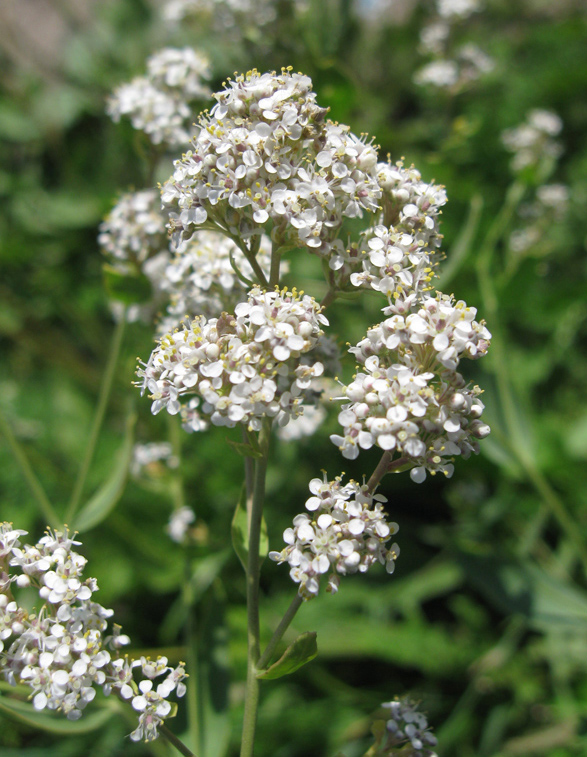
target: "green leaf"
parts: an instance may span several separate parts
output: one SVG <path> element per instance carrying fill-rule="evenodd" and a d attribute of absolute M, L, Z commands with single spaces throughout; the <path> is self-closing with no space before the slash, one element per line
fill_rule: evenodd
<path fill-rule="evenodd" d="M 246 489 L 244 484 L 237 504 L 231 525 L 231 531 L 233 547 L 246 573 L 248 560 L 248 522 L 246 508 Z M 267 556 L 269 549 L 269 545 L 266 520 L 263 518 L 261 524 L 261 529 L 259 555 L 263 559 Z"/>
<path fill-rule="evenodd" d="M 115 506 L 124 490 L 132 455 L 134 436 L 134 427 L 138 416 L 134 411 L 127 416 L 125 436 L 121 447 L 116 451 L 110 476 L 102 486 L 80 511 L 74 521 L 72 528 L 80 533 L 90 530 L 100 523 L 108 516 Z"/>
<path fill-rule="evenodd" d="M 305 632 L 298 637 L 285 651 L 281 658 L 264 671 L 258 672 L 256 677 L 260 679 L 274 680 L 290 674 L 294 672 L 307 663 L 314 659 L 318 653 L 316 632 Z"/>
<path fill-rule="evenodd" d="M 193 711 L 188 715 L 192 730 L 192 739 L 197 757 L 223 757 L 227 752 L 231 736 L 229 698 L 230 672 L 230 659 L 228 641 L 228 631 L 225 616 L 225 599 L 223 591 L 219 585 L 215 585 L 214 590 L 199 615 L 199 631 L 193 630 L 189 650 L 188 669 L 197 670 L 197 675 L 191 675 L 187 682 L 192 695 L 187 697 L 188 706 L 196 705 L 197 712 Z"/>
<path fill-rule="evenodd" d="M 62 714 L 51 714 L 47 712 L 35 710 L 31 703 L 8 698 L 0 696 L 0 712 L 17 721 L 48 732 L 63 735 L 78 735 L 90 732 L 102 727 L 115 713 L 115 709 L 105 708 L 93 713 L 86 715 L 78 721 L 70 721 Z"/>
<path fill-rule="evenodd" d="M 152 296 L 152 287 L 150 282 L 146 276 L 140 272 L 126 274 L 121 272 L 109 265 L 104 265 L 103 270 L 105 287 L 110 298 L 114 300 L 119 301 L 127 305 L 144 303 L 150 300 Z"/>
<path fill-rule="evenodd" d="M 573 586 L 565 580 L 554 577 L 536 565 L 527 561 L 517 562 L 495 556 L 490 557 L 467 554 L 462 554 L 459 558 L 469 579 L 497 608 L 506 613 L 522 615 L 536 630 L 549 631 L 560 629 L 574 629 L 583 633 L 587 631 L 587 593 Z"/>

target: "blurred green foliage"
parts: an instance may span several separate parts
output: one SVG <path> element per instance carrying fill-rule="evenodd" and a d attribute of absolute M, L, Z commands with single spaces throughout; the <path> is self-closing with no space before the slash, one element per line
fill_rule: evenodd
<path fill-rule="evenodd" d="M 235 70 L 293 67 L 312 76 L 319 103 L 331 106 L 331 117 L 375 136 L 383 154 L 415 163 L 425 179 L 444 183 L 450 200 L 442 217 L 451 291 L 477 307 L 496 337 L 491 355 L 470 373 L 486 390 L 484 398 L 492 431 L 477 460 L 458 461 L 453 479 L 415 485 L 403 474 L 383 480 L 389 511 L 399 523 L 402 554 L 394 577 L 376 574 L 348 579 L 336 597 L 323 596 L 301 608 L 287 642 L 303 631 L 317 631 L 319 656 L 290 677 L 263 683 L 257 754 L 284 757 L 364 753 L 369 744 L 370 719 L 380 703 L 407 692 L 420 701 L 439 737 L 441 757 L 579 756 L 587 753 L 587 359 L 586 240 L 587 232 L 587 18 L 583 4 L 487 1 L 485 10 L 468 19 L 462 35 L 481 44 L 497 63 L 494 72 L 454 96 L 420 89 L 412 81 L 421 61 L 417 37 L 430 8 L 410 2 L 403 17 L 365 22 L 345 0 L 314 1 L 294 18 L 287 2 L 271 32 L 251 24 L 226 38 L 186 23 L 170 32 L 147 0 L 106 0 L 75 13 L 73 3 L 46 4 L 35 24 L 58 24 L 54 50 L 37 50 L 30 27 L 13 30 L 14 14 L 5 20 L 0 96 L 0 338 L 1 342 L 0 405 L 57 512 L 64 514 L 86 444 L 113 331 L 96 240 L 97 226 L 119 192 L 146 184 L 149 171 L 137 156 L 141 141 L 128 124 L 113 125 L 104 114 L 105 98 L 115 85 L 143 71 L 145 57 L 162 45 L 195 45 L 212 56 L 215 88 Z M 245 574 L 230 547 L 230 526 L 242 483 L 242 459 L 225 441 L 240 441 L 235 432 L 217 428 L 188 437 L 162 417 L 153 418 L 132 387 L 135 355 L 148 356 L 153 337 L 150 327 L 133 323 L 126 330 L 106 419 L 84 493 L 101 516 L 79 524 L 91 574 L 99 578 L 101 604 L 113 608 L 138 654 L 156 649 L 188 663 L 198 696 L 181 703 L 173 728 L 180 734 L 198 707 L 208 728 L 199 757 L 237 754 L 246 660 Z M 570 213 L 508 271 L 505 234 L 489 252 L 484 243 L 511 184 L 508 155 L 499 140 L 502 130 L 521 123 L 531 108 L 550 108 L 562 116 L 564 152 L 552 180 L 570 187 Z M 67 737 L 36 729 L 0 707 L 2 755 L 30 757 L 172 754 L 167 744 L 134 745 L 124 737 L 133 728 L 108 701 Z M 268 534 L 273 549 L 307 497 L 307 483 L 322 468 L 336 476 L 342 467 L 338 451 L 322 433 L 297 445 L 276 442 L 268 483 Z M 173 439 L 180 450 L 185 499 L 196 511 L 195 544 L 187 549 L 172 543 L 163 530 L 178 494 L 175 473 L 160 468 L 147 479 L 129 479 L 115 509 L 106 515 L 123 486 L 128 447 L 123 435 L 136 411 L 135 440 Z M 2 436 L 0 515 L 37 539 L 46 524 Z M 267 639 L 295 593 L 285 568 L 264 564 L 262 621 Z M 377 302 L 337 306 L 336 326 L 352 342 L 379 318 Z M 316 259 L 292 260 L 296 278 L 320 294 Z M 355 479 L 375 468 L 377 452 L 343 466 Z M 457 252 L 457 241 L 472 211 L 468 242 Z M 170 173 L 171 160 L 160 162 L 160 180 Z M 333 410 L 326 431 L 336 430 Z M 2 683 L 2 702 L 11 694 Z"/>

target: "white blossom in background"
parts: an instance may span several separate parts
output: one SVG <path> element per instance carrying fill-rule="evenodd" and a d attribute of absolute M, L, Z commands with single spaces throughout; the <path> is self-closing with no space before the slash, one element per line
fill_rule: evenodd
<path fill-rule="evenodd" d="M 312 436 L 324 422 L 327 416 L 326 409 L 321 405 L 311 405 L 304 402 L 302 414 L 297 417 L 290 420 L 286 426 L 277 426 L 277 434 L 278 438 L 285 442 L 297 441 L 305 437 Z"/>
<path fill-rule="evenodd" d="M 376 212 L 381 192 L 376 179 L 377 152 L 369 140 L 352 135 L 348 127 L 325 120 L 327 110 L 317 105 L 310 78 L 284 69 L 280 74 L 251 72 L 228 82 L 227 88 L 213 96 L 218 101 L 209 114 L 200 117 L 200 130 L 189 151 L 175 163 L 174 173 L 161 190 L 163 202 L 171 211 L 170 219 L 176 240 L 189 238 L 205 223 L 215 225 L 243 238 L 262 232 L 269 221 L 272 225 L 272 240 L 282 248 L 302 247 L 328 258 L 339 233 L 343 219 L 361 217 L 364 211 Z"/>
<path fill-rule="evenodd" d="M 555 220 L 560 220 L 567 214 L 570 200 L 570 192 L 568 186 L 561 184 L 546 184 L 539 186 L 536 192 L 537 204 L 544 210 L 550 211 L 553 215 Z"/>
<path fill-rule="evenodd" d="M 483 6 L 478 0 L 437 0 L 437 15 L 424 26 L 420 34 L 420 44 L 419 49 L 421 53 L 432 58 L 414 74 L 414 82 L 420 86 L 443 90 L 455 94 L 495 69 L 495 61 L 473 42 L 457 45 L 456 41 L 460 36 L 459 32 L 465 20 Z"/>
<path fill-rule="evenodd" d="M 132 459 L 130 467 L 130 471 L 133 476 L 138 478 L 146 471 L 147 473 L 157 467 L 159 463 L 163 463 L 170 469 L 178 468 L 179 462 L 173 451 L 172 445 L 167 442 L 152 442 L 150 443 L 138 443 L 133 446 Z"/>
<path fill-rule="evenodd" d="M 196 516 L 193 510 L 187 506 L 183 506 L 173 511 L 165 530 L 171 539 L 177 543 L 181 543 L 185 540 L 189 527 L 195 520 Z"/>
<path fill-rule="evenodd" d="M 203 82 L 211 79 L 211 71 L 210 62 L 207 56 L 191 48 L 187 47 L 182 49 L 172 48 L 164 48 L 147 59 L 147 76 L 155 86 L 179 92 L 186 101 L 195 100 L 204 100 L 211 96 L 211 89 Z"/>
<path fill-rule="evenodd" d="M 171 147 L 177 147 L 188 144 L 193 134 L 192 124 L 194 116 L 189 103 L 209 97 L 210 90 L 202 80 L 211 77 L 208 59 L 203 55 L 189 48 L 179 49 L 165 48 L 147 59 L 148 74 L 121 85 L 116 89 L 107 101 L 107 112 L 116 123 L 124 116 L 128 116 L 134 128 L 145 132 L 154 144 L 165 144 Z"/>
<path fill-rule="evenodd" d="M 287 290 L 267 292 L 255 286 L 249 293 L 247 301 L 237 304 L 234 315 L 224 313 L 218 318 L 207 319 L 201 316 L 162 338 L 146 364 L 141 364 L 137 372 L 142 393 L 147 389 L 153 402 L 151 411 L 155 414 L 165 408 L 172 415 L 183 410 L 185 423 L 190 426 L 189 414 L 193 411 L 199 415 L 198 404 L 202 400 L 201 411 L 215 425 L 231 427 L 243 422 L 250 430 L 259 430 L 263 417 L 278 418 L 284 424 L 301 412 L 300 396 L 324 370 L 322 362 L 300 363 L 300 357 L 314 348 L 327 321 L 316 301 L 310 296 Z M 197 404 L 184 403 L 193 395 L 197 395 Z"/>
<path fill-rule="evenodd" d="M 160 194 L 157 190 L 148 189 L 123 194 L 99 227 L 98 243 L 109 262 L 123 272 L 127 272 L 129 264 L 139 265 L 162 251 L 167 250 L 168 246 L 167 232 L 165 227 L 166 219 L 161 210 Z"/>
<path fill-rule="evenodd" d="M 438 20 L 424 26 L 420 33 L 420 46 L 419 51 L 426 55 L 430 54 L 436 56 L 441 57 L 446 51 L 451 29 L 450 25 L 445 20 Z"/>
<path fill-rule="evenodd" d="M 165 270 L 162 285 L 170 299 L 166 315 L 159 325 L 159 333 L 164 333 L 178 326 L 184 318 L 203 315 L 209 318 L 220 316 L 223 311 L 233 311 L 237 304 L 246 299 L 249 287 L 239 278 L 233 266 L 249 281 L 254 279 L 254 271 L 243 253 L 234 242 L 219 232 L 207 231 L 198 231 L 189 241 L 181 243 Z M 263 272 L 268 276 L 271 262 L 271 241 L 262 235 L 256 259 Z M 288 270 L 284 263 L 282 271 Z"/>
<path fill-rule="evenodd" d="M 436 88 L 457 91 L 494 70 L 495 66 L 495 61 L 476 45 L 472 43 L 468 43 L 456 49 L 453 59 L 436 59 L 419 69 L 414 76 L 415 83 L 422 86 L 431 86 Z"/>
<path fill-rule="evenodd" d="M 376 755 L 383 756 L 401 754 L 407 757 L 438 757 L 433 749 L 438 743 L 436 736 L 432 733 L 425 715 L 420 712 L 417 705 L 406 698 L 384 703 L 380 706 L 384 711 L 386 719 L 380 729 L 374 727 L 374 732 L 377 737 L 377 748 Z"/>
<path fill-rule="evenodd" d="M 385 309 L 392 317 L 369 330 L 366 337 L 349 350 L 356 358 L 362 369 L 342 391 L 349 401 L 338 415 L 344 433 L 331 435 L 331 439 L 347 459 L 355 459 L 361 450 L 377 446 L 386 451 L 393 451 L 411 467 L 410 476 L 418 483 L 425 479 L 427 471 L 451 476 L 454 468 L 452 461 L 458 454 L 465 458 L 479 450 L 478 441 L 489 433 L 489 427 L 480 420 L 484 407 L 479 397 L 481 390 L 477 387 L 470 387 L 456 369 L 462 357 L 477 359 L 486 353 L 491 336 L 483 323 L 475 321 L 476 310 L 461 301 L 455 303 L 452 297 L 438 293 L 436 297 L 425 296 L 420 303 L 406 312 L 402 301 Z"/>
<path fill-rule="evenodd" d="M 519 126 L 505 130 L 502 134 L 502 141 L 507 150 L 514 153 L 511 166 L 514 172 L 518 172 L 530 167 L 535 167 L 544 159 L 556 160 L 562 154 L 562 145 L 553 138 L 559 135 L 563 125 L 559 116 L 550 110 L 535 109 L 530 111 L 525 122 Z"/>
<path fill-rule="evenodd" d="M 556 225 L 564 219 L 569 209 L 570 195 L 569 188 L 562 184 L 543 184 L 536 189 L 536 196 L 534 201 L 520 206 L 518 213 L 523 225 L 513 230 L 510 235 L 508 245 L 511 251 L 519 255 L 531 252 L 539 256 L 549 251 L 551 233 Z"/>
<path fill-rule="evenodd" d="M 213 27 L 224 32 L 242 25 L 245 20 L 262 27 L 276 20 L 277 16 L 276 0 L 165 0 L 162 9 L 162 18 L 171 25 L 177 25 L 183 21 L 192 18 L 197 21 L 208 18 L 213 22 Z M 298 5 L 306 5 L 301 1 Z"/>
<path fill-rule="evenodd" d="M 113 611 L 103 607 L 92 598 L 98 588 L 95 578 L 82 578 L 87 560 L 72 549 L 80 544 L 66 532 L 49 531 L 34 546 L 21 544 L 20 538 L 27 532 L 13 529 L 11 523 L 1 523 L 0 531 L 0 673 L 9 684 L 29 686 L 34 709 L 41 711 L 45 709 L 62 712 L 70 720 L 78 720 L 100 686 L 107 695 L 114 690 L 140 714 L 138 727 L 131 735 L 131 739 L 151 741 L 159 736 L 157 729 L 167 716 L 173 716 L 175 707 L 167 699 L 172 692 L 181 697 L 185 692 L 183 662 L 173 669 L 165 658 L 133 660 L 119 656 L 119 649 L 131 642 L 115 624 L 110 636 L 104 636 Z M 41 604 L 35 614 L 18 605 L 18 588 L 34 587 Z M 145 678 L 136 683 L 131 672 L 137 667 Z M 153 678 L 165 676 L 153 692 Z"/>
<path fill-rule="evenodd" d="M 465 19 L 482 8 L 482 4 L 481 0 L 437 0 L 437 9 L 439 16 L 452 22 Z"/>
<path fill-rule="evenodd" d="M 327 591 L 334 592 L 338 590 L 341 575 L 364 573 L 376 562 L 384 565 L 388 573 L 393 573 L 399 552 L 398 544 L 389 544 L 390 539 L 398 530 L 397 524 L 388 522 L 382 504 L 387 501 L 383 495 L 370 493 L 367 487 L 352 480 L 344 485 L 340 477 L 328 482 L 325 474 L 323 479 L 315 478 L 310 483 L 309 488 L 312 495 L 304 504 L 309 513 L 302 513 L 294 518 L 293 527 L 284 531 L 284 540 L 287 545 L 281 552 L 274 551 L 269 553 L 270 558 L 279 563 L 287 562 L 290 566 L 290 575 L 293 581 L 299 584 L 298 594 L 307 600 L 318 595 L 321 577 L 327 574 Z"/>
<path fill-rule="evenodd" d="M 424 86 L 431 86 L 440 89 L 454 89 L 459 81 L 459 68 L 457 63 L 453 60 L 435 60 L 420 68 L 414 75 L 414 82 L 419 85 Z"/>

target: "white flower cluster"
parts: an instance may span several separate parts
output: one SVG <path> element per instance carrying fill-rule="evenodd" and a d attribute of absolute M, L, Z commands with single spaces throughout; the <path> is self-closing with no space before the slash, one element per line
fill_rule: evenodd
<path fill-rule="evenodd" d="M 523 222 L 522 226 L 513 230 L 508 241 L 509 249 L 517 255 L 521 255 L 532 251 L 535 257 L 542 255 L 550 251 L 551 241 L 551 233 L 556 223 L 563 220 L 568 211 L 570 198 L 569 188 L 562 184 L 543 184 L 536 189 L 536 197 L 534 201 L 520 206 L 518 212 Z"/>
<path fill-rule="evenodd" d="M 225 310 L 233 310 L 238 303 L 247 298 L 247 287 L 238 277 L 233 264 L 247 280 L 254 279 L 253 269 L 243 253 L 234 242 L 219 232 L 198 231 L 188 242 L 183 242 L 166 268 L 162 284 L 171 301 L 167 309 L 167 314 L 159 328 L 159 332 L 170 331 L 187 316 L 203 315 L 208 318 L 217 317 Z M 263 234 L 256 258 L 262 270 L 268 275 L 271 261 L 271 241 Z"/>
<path fill-rule="evenodd" d="M 373 227 L 363 235 L 356 254 L 362 265 L 362 271 L 350 274 L 350 280 L 354 287 L 366 288 L 381 292 L 390 300 L 394 297 L 403 295 L 406 291 L 416 293 L 428 289 L 433 275 L 432 250 L 417 243 L 413 236 L 381 225 Z"/>
<path fill-rule="evenodd" d="M 134 445 L 133 450 L 130 471 L 133 476 L 137 478 L 141 476 L 144 472 L 151 473 L 159 468 L 159 463 L 164 463 L 170 469 L 177 468 L 179 464 L 179 460 L 173 453 L 173 449 L 171 444 L 167 442 L 152 442 L 150 443 L 138 443 Z"/>
<path fill-rule="evenodd" d="M 559 116 L 550 110 L 535 109 L 529 112 L 526 122 L 517 127 L 506 130 L 502 133 L 502 141 L 507 150 L 513 153 L 512 168 L 516 173 L 530 167 L 535 167 L 545 159 L 556 160 L 562 152 L 562 146 L 555 138 L 562 130 L 562 122 Z"/>
<path fill-rule="evenodd" d="M 329 573 L 327 591 L 334 592 L 338 590 L 341 575 L 365 573 L 376 561 L 386 566 L 387 573 L 393 573 L 399 552 L 398 544 L 388 545 L 389 540 L 398 530 L 398 524 L 387 522 L 382 503 L 387 501 L 384 496 L 371 493 L 366 486 L 352 480 L 344 485 L 340 477 L 329 482 L 325 474 L 323 479 L 316 478 L 311 481 L 309 487 L 312 496 L 304 503 L 310 514 L 302 513 L 294 518 L 294 526 L 284 531 L 284 540 L 287 545 L 281 552 L 271 551 L 268 557 L 279 563 L 287 562 L 291 566 L 290 575 L 293 581 L 299 584 L 299 595 L 307 600 L 318 595 L 321 576 Z"/>
<path fill-rule="evenodd" d="M 489 427 L 479 420 L 484 408 L 478 387 L 469 387 L 456 369 L 462 357 L 477 358 L 486 353 L 491 336 L 483 322 L 475 322 L 476 311 L 461 301 L 455 303 L 452 297 L 438 293 L 436 297 L 425 296 L 406 316 L 404 311 L 405 301 L 398 308 L 392 305 L 385 310 L 396 313 L 369 331 L 366 337 L 350 350 L 363 369 L 344 390 L 345 397 L 350 401 L 339 414 L 339 422 L 343 427 L 343 435 L 332 435 L 331 439 L 346 458 L 355 459 L 361 449 L 368 449 L 375 445 L 384 450 L 395 450 L 411 467 L 411 478 L 417 482 L 424 481 L 427 470 L 433 473 L 441 471 L 449 477 L 453 471 L 452 459 L 456 455 L 469 456 L 471 452 L 478 453 L 478 440 L 489 434 Z"/>
<path fill-rule="evenodd" d="M 413 165 L 408 168 L 404 167 L 403 162 L 399 161 L 396 164 L 385 162 L 377 164 L 377 180 L 383 192 L 381 202 L 383 210 L 381 223 L 386 226 L 392 226 L 397 230 L 411 235 L 420 246 L 432 248 L 440 247 L 442 236 L 438 231 L 440 208 L 446 204 L 447 196 L 444 186 L 423 181 L 420 173 Z"/>
<path fill-rule="evenodd" d="M 437 9 L 439 16 L 450 21 L 463 20 L 481 9 L 482 4 L 481 0 L 437 0 Z"/>
<path fill-rule="evenodd" d="M 449 59 L 441 58 L 436 59 L 426 64 L 415 73 L 414 78 L 415 83 L 422 86 L 429 86 L 439 89 L 444 89 L 456 92 L 489 73 L 495 68 L 495 63 L 486 53 L 473 43 L 468 43 L 457 48 L 454 53 L 454 57 Z"/>
<path fill-rule="evenodd" d="M 194 100 L 208 98 L 210 91 L 202 80 L 210 77 L 209 61 L 205 56 L 190 48 L 178 49 L 167 48 L 160 51 L 149 58 L 147 62 L 148 76 L 137 77 L 130 82 L 119 86 L 108 100 L 107 111 L 114 121 L 118 122 L 122 116 L 128 116 L 134 128 L 145 132 L 154 144 L 164 143 L 174 148 L 189 143 L 191 136 L 190 129 L 193 116 L 189 103 Z"/>
<path fill-rule="evenodd" d="M 474 43 L 466 43 L 459 46 L 454 45 L 453 32 L 462 26 L 462 22 L 475 12 L 480 10 L 481 4 L 478 0 L 437 0 L 437 16 L 422 29 L 420 36 L 420 51 L 425 55 L 432 56 L 432 60 L 417 71 L 414 76 L 415 83 L 421 86 L 427 86 L 456 93 L 490 72 L 496 67 L 494 61 Z"/>
<path fill-rule="evenodd" d="M 21 545 L 20 538 L 27 532 L 13 529 L 11 523 L 0 523 L 0 672 L 11 685 L 21 684 L 29 687 L 34 708 L 61 711 L 71 720 L 79 719 L 87 705 L 94 699 L 97 687 L 102 687 L 106 695 L 115 690 L 140 713 L 138 728 L 130 735 L 133 740 L 158 738 L 157 728 L 173 710 L 168 698 L 173 691 L 180 697 L 185 693 L 183 662 L 176 668 L 170 667 L 165 657 L 153 662 L 146 659 L 131 661 L 118 655 L 118 649 L 130 642 L 116 625 L 111 636 L 103 637 L 113 612 L 92 600 L 98 588 L 95 578 L 82 579 L 87 560 L 71 548 L 80 544 L 66 532 L 48 531 L 35 546 Z M 14 598 L 12 590 L 29 586 L 37 589 L 42 605 L 37 613 L 26 611 Z M 133 679 L 133 668 L 140 668 L 146 679 L 136 683 Z M 153 690 L 153 679 L 163 675 L 165 679 Z"/>
<path fill-rule="evenodd" d="M 187 534 L 189 526 L 195 521 L 196 516 L 193 510 L 189 506 L 184 506 L 177 509 L 173 512 L 165 529 L 170 538 L 175 542 L 181 544 L 184 540 Z"/>
<path fill-rule="evenodd" d="M 179 92 L 186 101 L 207 99 L 212 94 L 210 89 L 202 80 L 209 80 L 211 76 L 210 62 L 207 56 L 191 48 L 187 47 L 182 49 L 172 48 L 164 48 L 147 59 L 147 74 L 152 83 L 163 90 L 166 88 L 170 90 Z"/>
<path fill-rule="evenodd" d="M 234 316 L 224 313 L 219 317 L 208 320 L 202 316 L 178 330 L 163 337 L 149 359 L 137 372 L 143 393 L 147 388 L 153 401 L 152 411 L 155 415 L 165 407 L 170 414 L 178 414 L 182 409 L 186 427 L 199 431 L 201 421 L 195 403 L 188 403 L 182 408 L 181 402 L 187 395 L 196 395 L 203 400 L 202 410 L 214 425 L 233 427 L 237 423 L 246 424 L 250 430 L 260 430 L 262 417 L 279 417 L 281 424 L 300 413 L 300 394 L 324 371 L 322 363 L 303 364 L 299 357 L 313 349 L 322 333 L 321 326 L 329 324 L 313 297 L 295 291 L 279 290 L 266 292 L 255 286 L 249 293 L 247 301 L 236 305 Z"/>
<path fill-rule="evenodd" d="M 437 746 L 438 740 L 430 730 L 426 716 L 419 711 L 417 705 L 406 699 L 383 703 L 381 706 L 388 716 L 385 725 L 385 733 L 381 742 L 378 746 L 377 754 L 382 756 L 387 755 L 394 755 L 398 753 L 396 749 L 402 746 L 401 753 L 407 757 L 438 757 L 431 747 Z"/>
<path fill-rule="evenodd" d="M 124 193 L 99 227 L 98 243 L 113 265 L 125 273 L 129 264 L 139 265 L 168 248 L 167 232 L 165 226 L 165 218 L 161 210 L 160 196 L 158 190 L 148 190 Z"/>
<path fill-rule="evenodd" d="M 163 204 L 178 210 L 169 216 L 177 237 L 187 239 L 204 223 L 217 225 L 243 237 L 262 231 L 269 220 L 272 224 L 272 239 L 281 247 L 305 247 L 318 254 L 328 256 L 345 217 L 361 217 L 364 210 L 375 212 L 381 192 L 376 179 L 377 152 L 370 143 L 352 134 L 347 127 L 325 120 L 326 110 L 317 105 L 310 78 L 284 69 L 281 74 L 252 71 L 229 82 L 226 89 L 214 95 L 218 102 L 209 114 L 200 119 L 200 130 L 190 151 L 175 163 L 175 172 L 162 189 Z"/>
<path fill-rule="evenodd" d="M 277 5 L 275 0 L 166 0 L 162 10 L 163 19 L 171 25 L 177 25 L 188 19 L 193 19 L 201 24 L 204 20 L 210 20 L 214 30 L 224 34 L 236 31 L 242 32 L 247 23 L 254 24 L 258 29 L 276 20 L 277 16 Z M 305 4 L 300 0 L 294 3 L 294 9 Z"/>

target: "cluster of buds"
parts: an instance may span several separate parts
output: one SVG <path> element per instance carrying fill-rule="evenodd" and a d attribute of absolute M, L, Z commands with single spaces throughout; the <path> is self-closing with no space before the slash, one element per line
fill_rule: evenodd
<path fill-rule="evenodd" d="M 186 395 L 196 395 L 203 400 L 202 410 L 214 425 L 233 427 L 238 423 L 245 424 L 249 430 L 259 430 L 264 417 L 277 418 L 285 425 L 289 417 L 302 413 L 300 395 L 324 370 L 321 362 L 303 363 L 298 358 L 313 349 L 328 322 L 314 298 L 299 292 L 286 290 L 266 292 L 255 286 L 249 293 L 247 301 L 237 305 L 234 315 L 223 313 L 220 317 L 207 320 L 202 316 L 163 337 L 149 359 L 138 371 L 142 391 L 148 390 L 153 401 L 152 410 L 154 415 L 164 408 L 171 414 L 179 413 Z M 188 403 L 183 408 L 186 425 L 194 430 L 192 416 L 196 412 L 196 423 L 200 422 L 197 409 Z"/>
<path fill-rule="evenodd" d="M 321 577 L 329 572 L 327 591 L 334 592 L 338 590 L 341 575 L 364 573 L 375 563 L 383 564 L 389 574 L 393 573 L 399 552 L 398 544 L 387 544 L 398 529 L 397 524 L 388 522 L 382 504 L 387 501 L 385 496 L 371 493 L 366 485 L 361 485 L 352 480 L 344 485 L 340 476 L 330 482 L 325 475 L 323 479 L 313 479 L 309 486 L 312 496 L 304 503 L 310 514 L 302 513 L 294 518 L 293 527 L 285 530 L 284 539 L 287 545 L 281 552 L 270 552 L 269 557 L 279 563 L 287 562 L 290 566 L 290 575 L 293 581 L 299 585 L 298 594 L 307 600 L 318 595 Z"/>
<path fill-rule="evenodd" d="M 115 625 L 111 636 L 104 636 L 113 611 L 103 607 L 92 598 L 98 587 L 95 578 L 82 579 L 87 560 L 72 549 L 79 544 L 65 531 L 47 532 L 36 545 L 21 545 L 20 539 L 26 532 L 12 528 L 12 523 L 0 523 L 0 672 L 11 685 L 21 684 L 29 687 L 34 708 L 40 711 L 46 709 L 63 712 L 71 721 L 79 719 L 87 705 L 95 698 L 97 688 L 101 687 L 106 695 L 114 691 L 122 700 L 128 700 L 139 715 L 139 725 L 131 735 L 132 740 L 154 740 L 165 718 L 173 716 L 175 707 L 167 698 L 174 692 L 181 697 L 185 692 L 185 672 L 183 662 L 173 669 L 166 658 L 132 660 L 120 656 L 119 649 L 130 641 Z M 37 590 L 41 605 L 37 611 L 29 611 L 19 605 L 12 590 L 31 586 Z M 133 669 L 140 669 L 144 678 L 137 683 L 133 676 Z M 154 689 L 154 678 L 163 678 Z"/>
<path fill-rule="evenodd" d="M 134 128 L 143 131 L 154 144 L 165 144 L 173 148 L 188 144 L 192 135 L 189 130 L 193 119 L 193 114 L 189 103 L 209 98 L 210 91 L 204 81 L 210 78 L 210 65 L 206 56 L 190 48 L 165 48 L 147 59 L 147 75 L 135 78 L 130 82 L 119 86 L 108 100 L 107 111 L 114 121 L 118 122 L 122 116 L 128 116 Z"/>
<path fill-rule="evenodd" d="M 357 458 L 360 449 L 368 449 L 375 445 L 386 451 L 393 450 L 411 466 L 411 478 L 417 482 L 424 481 L 427 470 L 433 473 L 441 471 L 449 477 L 453 471 L 452 460 L 456 454 L 465 457 L 478 452 L 478 440 L 489 434 L 489 428 L 479 420 L 484 408 L 478 387 L 470 387 L 456 369 L 462 357 L 477 358 L 485 354 L 491 337 L 483 322 L 475 321 L 476 310 L 461 301 L 455 303 L 452 297 L 438 293 L 436 297 L 425 296 L 408 315 L 396 313 L 382 323 L 368 331 L 367 336 L 351 349 L 362 369 L 348 386 L 343 387 L 345 398 L 349 400 L 339 415 L 339 422 L 343 427 L 343 435 L 334 434 L 330 437 L 347 459 Z"/>
<path fill-rule="evenodd" d="M 273 241 L 281 248 L 303 247 L 328 258 L 344 219 L 361 217 L 364 210 L 375 212 L 381 193 L 376 177 L 377 152 L 371 143 L 352 134 L 347 127 L 325 120 L 327 110 L 318 106 L 310 77 L 284 70 L 279 74 L 260 74 L 254 70 L 229 82 L 227 88 L 213 96 L 219 101 L 209 113 L 200 119 L 200 130 L 189 151 L 175 163 L 175 171 L 162 190 L 162 200 L 171 210 L 171 225 L 178 238 L 187 239 L 204 223 L 215 225 L 243 238 L 262 231 L 271 223 Z"/>

